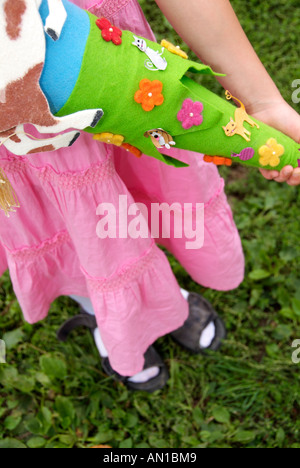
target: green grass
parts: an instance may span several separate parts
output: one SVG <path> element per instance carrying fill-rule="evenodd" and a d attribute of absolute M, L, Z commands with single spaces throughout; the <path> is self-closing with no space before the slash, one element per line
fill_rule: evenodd
<path fill-rule="evenodd" d="M 84 331 L 73 332 L 73 340 L 63 344 L 56 341 L 56 331 L 64 320 L 78 311 L 69 298 L 61 298 L 52 305 L 49 316 L 44 322 L 31 326 L 24 322 L 7 273 L 0 279 L 0 337 L 8 343 L 7 364 L 0 364 L 0 447 L 87 447 L 97 444 L 108 444 L 114 447 L 295 447 L 300 448 L 300 364 L 293 364 L 291 343 L 300 337 L 300 267 L 299 219 L 300 189 L 266 182 L 256 171 L 239 168 L 221 170 L 227 182 L 227 191 L 244 246 L 247 267 L 245 281 L 238 290 L 226 294 L 205 289 L 195 284 L 176 261 L 170 256 L 171 265 L 182 287 L 205 294 L 226 321 L 228 337 L 221 351 L 203 356 L 192 356 L 175 345 L 168 336 L 159 340 L 157 347 L 169 367 L 171 378 L 163 390 L 154 394 L 132 393 L 103 374 L 91 336 Z M 233 4 L 249 37 L 286 99 L 291 103 L 292 81 L 300 78 L 298 54 L 300 22 L 298 1 L 272 0 L 268 2 L 240 0 L 233 0 Z M 141 3 L 159 39 L 166 37 L 172 41 L 181 44 L 179 39 L 159 13 L 153 1 L 145 0 Z M 213 89 L 222 92 L 217 83 Z"/>

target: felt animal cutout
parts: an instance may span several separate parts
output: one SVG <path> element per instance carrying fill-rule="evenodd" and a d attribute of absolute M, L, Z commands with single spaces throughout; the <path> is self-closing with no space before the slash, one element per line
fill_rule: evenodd
<path fill-rule="evenodd" d="M 246 141 L 250 142 L 251 132 L 244 128 L 244 121 L 251 125 L 251 128 L 255 126 L 259 129 L 259 125 L 250 118 L 246 111 L 244 104 L 236 98 L 232 96 L 230 92 L 226 90 L 226 97 L 228 100 L 233 99 L 237 101 L 242 107 L 236 109 L 235 114 L 235 121 L 231 118 L 229 123 L 223 128 L 225 132 L 226 136 L 231 137 L 235 135 L 239 135 L 243 137 Z"/>
<path fill-rule="evenodd" d="M 58 133 L 71 128 L 80 130 L 90 126 L 96 126 L 104 112 L 99 108 L 72 113 L 68 116 L 57 118 L 51 112 L 46 98 L 40 87 L 39 81 L 44 67 L 46 47 L 43 25 L 39 12 L 39 8 L 42 0 L 0 0 L 0 133 L 0 143 L 15 154 L 20 155 L 45 151 L 51 151 L 63 147 L 69 146 L 79 137 L 79 132 L 73 131 L 55 137 L 37 141 L 29 138 L 24 131 L 23 124 L 28 123 L 33 124 L 40 133 Z M 46 33 L 54 40 L 58 41 L 63 29 L 67 16 L 62 0 L 48 0 L 49 13 L 45 26 Z"/>
<path fill-rule="evenodd" d="M 162 129 L 158 128 L 160 129 L 156 129 L 148 131 L 143 135 L 146 137 L 150 137 L 154 145 L 158 148 L 166 148 L 170 150 L 171 146 L 175 146 L 176 144 L 173 140 L 172 136 L 166 132 Z"/>
<path fill-rule="evenodd" d="M 149 70 L 156 71 L 160 70 L 162 71 L 166 69 L 168 64 L 166 60 L 162 55 L 164 51 L 163 47 L 161 53 L 157 52 L 159 51 L 154 51 L 154 50 L 147 46 L 147 44 L 146 40 L 134 36 L 134 41 L 132 44 L 138 47 L 139 50 L 143 52 L 148 56 L 149 60 L 145 60 L 145 65 Z"/>

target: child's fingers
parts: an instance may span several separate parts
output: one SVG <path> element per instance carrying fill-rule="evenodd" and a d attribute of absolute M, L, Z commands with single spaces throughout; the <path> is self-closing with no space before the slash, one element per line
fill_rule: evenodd
<path fill-rule="evenodd" d="M 264 178 L 266 178 L 268 180 L 273 180 L 277 177 L 279 176 L 279 172 L 277 171 L 268 170 L 264 169 L 259 169 Z"/>
<path fill-rule="evenodd" d="M 285 166 L 280 172 L 278 177 L 274 178 L 275 181 L 280 183 L 287 182 L 288 182 L 291 177 L 292 177 L 294 169 L 292 166 Z"/>
<path fill-rule="evenodd" d="M 285 182 L 289 184 L 294 186 L 296 185 L 300 185 L 300 168 L 295 169 L 291 166 L 285 166 L 280 172 L 272 170 L 260 169 L 261 174 L 268 180 L 273 180 L 279 183 L 281 183 Z"/>

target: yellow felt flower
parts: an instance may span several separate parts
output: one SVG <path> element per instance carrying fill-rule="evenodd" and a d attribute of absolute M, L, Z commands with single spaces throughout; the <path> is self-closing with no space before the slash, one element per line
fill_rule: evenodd
<path fill-rule="evenodd" d="M 280 144 L 278 144 L 276 139 L 272 138 L 270 138 L 265 145 L 260 148 L 259 151 L 260 158 L 259 161 L 262 166 L 266 166 L 269 165 L 272 167 L 277 167 L 280 163 L 280 157 L 284 154 L 285 150 L 283 146 Z"/>
<path fill-rule="evenodd" d="M 170 52 L 181 57 L 185 59 L 188 59 L 188 55 L 178 46 L 176 46 L 164 39 L 164 40 L 161 41 L 161 46 L 165 48 Z"/>
<path fill-rule="evenodd" d="M 124 141 L 124 137 L 121 135 L 104 132 L 105 133 L 95 134 L 93 138 L 94 139 L 103 143 L 110 144 L 112 144 L 116 146 L 120 146 L 122 145 Z"/>

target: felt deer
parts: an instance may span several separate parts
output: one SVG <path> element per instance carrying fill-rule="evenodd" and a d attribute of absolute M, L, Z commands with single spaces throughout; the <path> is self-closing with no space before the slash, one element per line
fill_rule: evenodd
<path fill-rule="evenodd" d="M 39 12 L 42 0 L 0 0 L 0 143 L 16 155 L 22 155 L 45 151 L 52 151 L 62 147 L 70 146 L 81 134 L 77 131 L 73 131 L 39 141 L 31 139 L 25 134 L 23 124 L 30 123 L 41 133 L 57 134 L 71 128 L 81 130 L 89 127 L 95 127 L 104 113 L 101 109 L 83 110 L 61 118 L 56 117 L 51 113 L 48 102 L 40 86 L 39 82 L 45 62 L 46 46 L 43 24 Z M 49 15 L 46 21 L 45 30 L 52 40 L 57 41 L 61 35 L 67 16 L 62 0 L 48 0 Z"/>

